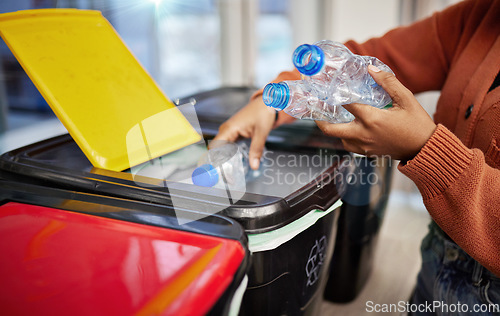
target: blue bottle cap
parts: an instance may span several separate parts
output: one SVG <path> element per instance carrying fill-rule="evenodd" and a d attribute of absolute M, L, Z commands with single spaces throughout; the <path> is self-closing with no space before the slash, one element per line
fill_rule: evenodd
<path fill-rule="evenodd" d="M 286 83 L 271 83 L 266 85 L 263 92 L 263 100 L 266 105 L 280 111 L 287 107 L 290 97 L 290 89 Z"/>
<path fill-rule="evenodd" d="M 305 75 L 309 76 L 314 75 L 320 72 L 324 65 L 325 59 L 324 53 L 322 49 L 315 45 L 303 44 L 296 48 L 296 50 L 294 51 L 292 59 L 295 66 L 299 72 Z"/>
<path fill-rule="evenodd" d="M 203 164 L 195 169 L 192 174 L 192 180 L 195 185 L 206 187 L 213 187 L 218 182 L 219 178 L 219 176 L 217 170 L 210 164 Z"/>

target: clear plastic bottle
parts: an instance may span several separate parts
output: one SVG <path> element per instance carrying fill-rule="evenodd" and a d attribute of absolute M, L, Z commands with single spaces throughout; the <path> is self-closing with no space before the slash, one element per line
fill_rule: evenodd
<path fill-rule="evenodd" d="M 284 81 L 277 83 L 272 83 L 265 86 L 263 93 L 263 100 L 265 104 L 279 111 L 283 111 L 291 116 L 299 119 L 322 120 L 334 123 L 351 122 L 355 117 L 341 106 L 333 106 L 319 99 L 304 81 L 299 80 L 297 81 Z"/>
<path fill-rule="evenodd" d="M 362 56 L 354 54 L 344 45 L 340 43 L 326 40 L 322 40 L 312 45 L 305 44 L 300 46 L 294 51 L 293 58 L 293 62 L 298 71 L 303 75 L 303 79 L 309 86 L 312 93 L 316 95 L 319 99 L 333 106 L 338 106 L 353 103 L 362 103 L 377 107 L 382 108 L 388 105 L 393 101 L 384 89 L 376 83 L 368 72 L 367 66 L 371 64 L 384 71 L 393 73 L 390 68 L 375 57 L 367 56 Z"/>
<path fill-rule="evenodd" d="M 224 189 L 228 189 L 239 191 L 245 191 L 247 182 L 252 180 L 260 175 L 260 170 L 254 170 L 249 167 L 249 158 L 248 160 L 249 146 L 244 142 L 238 144 L 226 141 L 214 141 L 210 143 L 210 148 L 205 155 L 200 158 L 198 162 L 198 167 L 192 172 L 192 181 L 195 185 L 207 187 L 218 187 Z"/>

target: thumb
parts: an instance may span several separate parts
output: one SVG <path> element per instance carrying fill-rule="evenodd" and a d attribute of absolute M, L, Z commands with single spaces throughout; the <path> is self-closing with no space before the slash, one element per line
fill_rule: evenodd
<path fill-rule="evenodd" d="M 391 73 L 380 70 L 379 68 L 373 65 L 368 65 L 368 73 L 372 76 L 376 83 L 380 85 L 389 95 L 392 98 L 394 106 L 403 106 L 401 100 L 408 96 L 413 95 L 410 90 L 409 90 Z"/>

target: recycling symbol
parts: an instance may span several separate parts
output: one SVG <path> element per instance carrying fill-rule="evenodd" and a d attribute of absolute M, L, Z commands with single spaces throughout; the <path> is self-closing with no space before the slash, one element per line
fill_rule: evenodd
<path fill-rule="evenodd" d="M 315 243 L 311 249 L 308 261 L 305 268 L 307 277 L 307 286 L 311 286 L 315 284 L 318 280 L 320 276 L 320 271 L 324 261 L 325 252 L 326 246 L 326 236 L 324 236 L 320 239 L 315 241 Z"/>

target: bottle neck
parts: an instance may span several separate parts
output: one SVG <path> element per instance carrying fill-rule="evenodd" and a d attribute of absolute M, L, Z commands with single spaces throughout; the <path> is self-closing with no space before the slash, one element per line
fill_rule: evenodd
<path fill-rule="evenodd" d="M 319 47 L 315 45 L 303 44 L 296 48 L 296 50 L 294 51 L 292 59 L 295 66 L 299 72 L 305 75 L 310 76 L 314 75 L 320 72 L 324 66 L 325 60 L 325 56 L 323 50 Z"/>
<path fill-rule="evenodd" d="M 271 83 L 267 85 L 264 89 L 263 94 L 263 100 L 266 105 L 273 108 L 278 111 L 284 110 L 288 105 L 290 101 L 291 97 L 290 88 L 286 83 L 281 82 L 279 83 Z"/>

